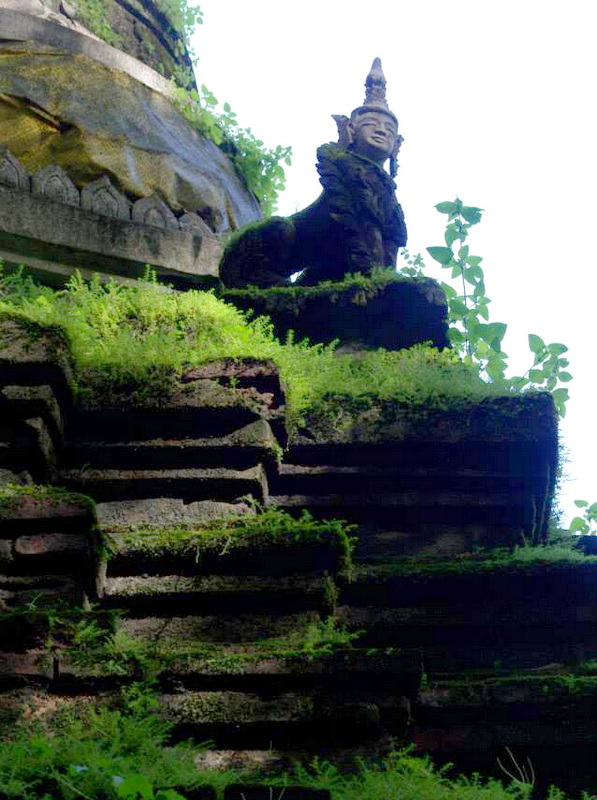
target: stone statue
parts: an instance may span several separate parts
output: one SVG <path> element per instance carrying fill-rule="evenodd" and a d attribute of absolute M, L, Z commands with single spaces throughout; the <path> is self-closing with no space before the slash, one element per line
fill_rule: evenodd
<path fill-rule="evenodd" d="M 380 60 L 376 57 L 366 81 L 365 103 L 353 111 L 350 118 L 335 115 L 340 141 L 322 145 L 317 152 L 317 168 L 324 191 L 312 205 L 288 218 L 273 217 L 242 232 L 226 249 L 220 268 L 221 279 L 228 288 L 252 285 L 262 287 L 288 285 L 290 276 L 302 270 L 299 283 L 312 284 L 325 280 L 341 280 L 345 274 L 359 272 L 367 274 L 376 266 L 395 267 L 398 248 L 406 244 L 407 235 L 402 210 L 395 197 L 396 158 L 402 139 L 398 134 L 398 120 L 386 105 L 385 82 Z M 391 176 L 383 167 L 389 157 Z"/>

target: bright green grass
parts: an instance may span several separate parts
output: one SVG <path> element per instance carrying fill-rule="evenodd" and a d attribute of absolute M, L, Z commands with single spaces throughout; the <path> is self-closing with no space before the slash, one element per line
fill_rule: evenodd
<path fill-rule="evenodd" d="M 443 408 L 508 393 L 504 387 L 482 381 L 475 367 L 463 364 L 454 353 L 420 345 L 398 352 L 381 350 L 352 355 L 338 355 L 334 346 L 277 341 L 268 318 L 250 319 L 208 291 L 171 292 L 150 279 L 128 287 L 113 281 L 103 284 L 97 278 L 86 284 L 76 273 L 61 292 L 37 285 L 22 273 L 0 279 L 0 315 L 15 314 L 24 319 L 64 328 L 71 344 L 80 391 L 95 389 L 104 397 L 109 386 L 130 386 L 141 395 L 161 390 L 186 368 L 223 357 L 269 359 L 277 364 L 286 387 L 291 423 L 295 423 L 324 401 L 340 405 L 345 397 L 420 406 Z"/>

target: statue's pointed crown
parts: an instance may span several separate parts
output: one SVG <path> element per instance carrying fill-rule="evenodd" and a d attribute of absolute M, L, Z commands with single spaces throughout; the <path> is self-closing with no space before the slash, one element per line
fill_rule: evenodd
<path fill-rule="evenodd" d="M 386 98 L 386 82 L 382 67 L 380 58 L 375 58 L 365 83 L 366 93 L 363 105 L 353 110 L 351 117 L 361 114 L 367 111 L 376 111 L 384 113 L 389 116 L 398 124 L 397 116 L 389 109 Z"/>

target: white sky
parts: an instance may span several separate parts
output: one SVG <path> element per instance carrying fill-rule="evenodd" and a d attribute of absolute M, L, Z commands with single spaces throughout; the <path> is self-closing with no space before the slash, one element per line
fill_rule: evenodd
<path fill-rule="evenodd" d="M 374 57 L 382 58 L 389 104 L 398 117 L 405 141 L 401 148 L 397 195 L 405 211 L 412 254 L 443 243 L 444 217 L 432 208 L 439 202 L 456 198 L 485 209 L 483 221 L 468 236 L 472 254 L 482 255 L 492 320 L 509 323 L 503 347 L 510 356 L 511 374 L 523 373 L 531 363 L 526 334 L 537 333 L 547 342 L 561 342 L 569 346 L 571 381 L 567 415 L 560 428 L 566 465 L 560 500 L 565 522 L 575 514 L 574 498 L 597 501 L 597 437 L 596 426 L 597 360 L 593 344 L 597 303 L 595 227 L 597 163 L 597 49 L 595 45 L 596 0 L 454 0 L 380 0 L 370 4 L 348 0 L 251 0 L 199 0 L 205 18 L 194 39 L 200 61 L 197 74 L 221 102 L 229 102 L 242 124 L 271 146 L 291 144 L 294 154 L 278 213 L 289 214 L 313 202 L 320 190 L 314 165 L 316 147 L 337 137 L 331 113 L 347 114 L 364 100 L 364 81 Z M 428 256 L 428 275 L 448 279 L 434 270 Z"/>

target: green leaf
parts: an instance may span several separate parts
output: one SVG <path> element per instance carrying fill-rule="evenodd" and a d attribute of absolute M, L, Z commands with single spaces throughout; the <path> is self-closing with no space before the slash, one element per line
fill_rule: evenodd
<path fill-rule="evenodd" d="M 473 225 L 478 223 L 481 221 L 483 209 L 475 207 L 465 207 L 467 206 L 461 208 L 461 214 L 467 222 Z"/>
<path fill-rule="evenodd" d="M 528 334 L 529 347 L 533 353 L 538 354 L 545 349 L 545 344 L 543 340 L 539 336 L 532 334 Z"/>
<path fill-rule="evenodd" d="M 500 343 L 506 333 L 507 327 L 506 323 L 494 322 L 495 323 L 490 323 L 485 326 L 485 335 L 484 337 L 489 343 L 496 342 Z"/>
<path fill-rule="evenodd" d="M 545 375 L 542 369 L 530 369 L 528 376 L 530 381 L 534 383 L 542 383 L 546 376 Z"/>
<path fill-rule="evenodd" d="M 459 237 L 459 233 L 455 225 L 452 224 L 447 227 L 444 236 L 445 241 L 447 246 L 450 247 Z"/>
<path fill-rule="evenodd" d="M 503 379 L 505 371 L 505 363 L 500 360 L 495 361 L 491 360 L 486 366 L 485 370 L 487 374 L 492 381 L 497 381 Z"/>
<path fill-rule="evenodd" d="M 560 355 L 568 351 L 568 347 L 562 344 L 558 343 L 550 343 L 547 347 L 551 355 Z"/>
<path fill-rule="evenodd" d="M 453 279 L 458 278 L 461 276 L 461 268 L 458 266 L 453 266 L 452 269 L 451 276 Z"/>
<path fill-rule="evenodd" d="M 458 253 L 458 257 L 461 259 L 466 259 L 468 255 L 469 251 L 469 246 L 467 245 L 463 245 L 465 246 L 461 247 Z"/>
<path fill-rule="evenodd" d="M 456 345 L 460 344 L 464 342 L 464 336 L 463 332 L 458 329 L 454 327 L 450 327 L 448 331 L 448 336 L 449 340 L 452 345 Z"/>
<path fill-rule="evenodd" d="M 439 203 L 435 207 L 437 211 L 443 214 L 450 214 L 454 213 L 456 207 L 454 202 L 446 201 Z"/>
<path fill-rule="evenodd" d="M 566 388 L 560 388 L 553 390 L 552 395 L 555 403 L 559 406 L 565 403 L 569 398 L 569 390 Z"/>
<path fill-rule="evenodd" d="M 453 255 L 452 250 L 447 247 L 430 247 L 426 249 L 432 257 L 437 261 L 444 266 L 448 265 L 452 259 Z"/>
<path fill-rule="evenodd" d="M 597 516 L 597 502 L 590 505 L 585 513 L 590 516 L 593 517 Z"/>
<path fill-rule="evenodd" d="M 467 306 L 460 300 L 456 298 L 450 299 L 449 307 L 451 316 L 456 318 L 465 316 L 468 311 Z"/>
<path fill-rule="evenodd" d="M 582 508 L 588 507 L 589 503 L 585 500 L 575 500 L 574 503 L 577 507 Z"/>
<path fill-rule="evenodd" d="M 225 102 L 223 105 L 223 108 L 224 112 L 229 113 L 231 112 L 231 107 L 229 103 Z"/>
<path fill-rule="evenodd" d="M 145 800 L 154 800 L 154 794 L 152 785 L 148 779 L 143 775 L 135 774 L 137 775 L 131 775 L 124 779 L 116 788 L 117 796 L 123 800 L 137 800 L 138 796 Z"/>
<path fill-rule="evenodd" d="M 467 256 L 466 261 L 469 266 L 478 267 L 484 258 L 477 256 Z"/>
<path fill-rule="evenodd" d="M 572 518 L 569 528 L 569 533 L 574 533 L 587 534 L 590 530 L 589 526 L 583 519 L 579 517 Z"/>
<path fill-rule="evenodd" d="M 445 295 L 448 300 L 452 298 L 457 296 L 457 291 L 450 285 L 444 282 L 440 282 L 440 286 Z"/>
<path fill-rule="evenodd" d="M 572 380 L 573 376 L 569 373 L 565 371 L 563 371 L 558 373 L 557 378 L 562 382 L 567 382 L 571 380 Z"/>

